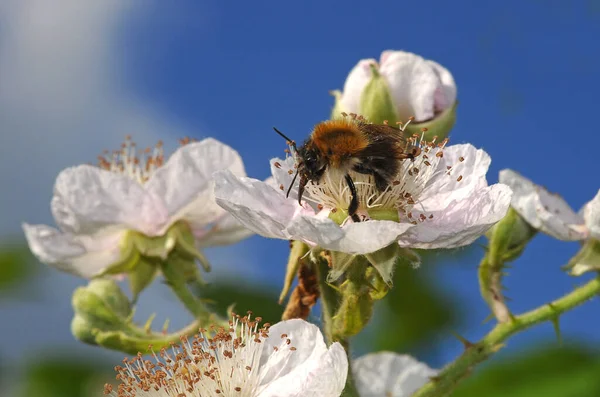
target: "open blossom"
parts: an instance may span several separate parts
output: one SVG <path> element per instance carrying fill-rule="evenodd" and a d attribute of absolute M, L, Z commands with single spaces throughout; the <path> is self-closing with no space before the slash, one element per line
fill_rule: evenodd
<path fill-rule="evenodd" d="M 513 191 L 512 206 L 531 226 L 555 238 L 566 241 L 579 241 L 592 237 L 600 240 L 600 192 L 577 213 L 558 195 L 548 192 L 545 188 L 534 183 L 513 170 L 505 169 L 500 172 L 500 182 L 510 186 Z"/>
<path fill-rule="evenodd" d="M 452 75 L 447 69 L 435 62 L 409 52 L 389 50 L 382 52 L 379 63 L 374 59 L 362 59 L 350 72 L 345 82 L 342 92 L 336 90 L 332 92 L 336 99 L 331 118 L 338 118 L 342 112 L 360 114 L 373 122 L 380 123 L 386 120 L 393 122 L 413 119 L 414 123 L 408 126 L 409 133 L 418 133 L 423 126 L 429 130 L 426 136 L 447 137 L 455 122 L 455 109 L 457 102 L 457 88 Z"/>
<path fill-rule="evenodd" d="M 582 241 L 582 246 L 578 253 L 571 259 L 567 267 L 572 275 L 580 275 L 586 272 L 600 270 L 600 189 L 593 199 L 584 205 L 578 213 L 574 212 L 561 196 L 552 193 L 516 172 L 509 169 L 500 171 L 500 181 L 510 186 L 514 192 L 511 205 L 514 209 L 531 227 L 560 240 L 567 241 Z"/>
<path fill-rule="evenodd" d="M 273 179 L 270 183 L 244 177 L 238 177 L 228 171 L 215 173 L 215 192 L 217 201 L 243 224 L 258 234 L 267 237 L 300 241 L 329 250 L 362 255 L 372 253 L 397 242 L 401 247 L 430 249 L 435 248 L 454 248 L 472 243 L 505 215 L 510 205 L 511 190 L 503 184 L 488 186 L 485 176 L 491 158 L 482 150 L 468 144 L 445 146 L 445 141 L 440 144 L 419 142 L 421 149 L 414 161 L 404 160 L 394 181 L 383 193 L 378 191 L 371 176 L 350 172 L 356 186 L 359 203 L 358 213 L 364 222 L 354 222 L 346 215 L 351 196 L 343 177 L 337 176 L 335 170 L 328 170 L 318 184 L 311 182 L 307 183 L 301 206 L 297 203 L 298 184 L 294 185 L 287 199 L 286 191 L 292 182 L 296 161 L 292 158 L 271 160 Z"/>
<path fill-rule="evenodd" d="M 430 378 L 437 375 L 437 371 L 430 368 L 425 364 L 420 362 L 408 355 L 401 355 L 390 352 L 381 352 L 366 355 L 358 359 L 353 361 L 352 369 L 357 389 L 361 397 L 409 397 L 416 391 L 425 384 L 430 381 Z"/>
<path fill-rule="evenodd" d="M 147 149 L 140 157 L 133 142 L 128 139 L 120 150 L 107 157 L 100 157 L 99 166 L 81 165 L 65 169 L 57 176 L 50 208 L 58 228 L 42 225 L 23 224 L 23 228 L 30 248 L 40 261 L 64 271 L 88 278 L 102 274 L 110 268 L 131 264 L 139 254 L 164 258 L 178 244 L 182 245 L 198 259 L 205 261 L 199 249 L 209 245 L 229 244 L 248 236 L 250 232 L 245 229 L 214 202 L 212 173 L 218 170 L 227 170 L 238 177 L 246 175 L 240 156 L 231 148 L 213 139 L 190 143 L 188 139 L 165 163 L 161 143 L 153 150 Z"/>
<path fill-rule="evenodd" d="M 319 328 L 301 319 L 282 321 L 270 327 L 266 324 L 260 329 L 257 321 L 252 321 L 248 316 L 231 321 L 229 330 L 202 331 L 191 340 L 182 337 L 182 345 L 169 349 L 164 349 L 154 356 L 154 360 L 143 360 L 141 355 L 131 360 L 124 360 L 125 367 L 116 367 L 121 383 L 115 388 L 107 384 L 104 393 L 116 397 L 271 397 L 338 397 L 344 388 L 348 369 L 346 353 L 338 342 L 327 348 Z"/>

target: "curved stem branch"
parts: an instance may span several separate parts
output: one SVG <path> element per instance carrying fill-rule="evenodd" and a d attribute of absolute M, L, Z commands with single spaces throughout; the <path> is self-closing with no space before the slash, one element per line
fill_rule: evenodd
<path fill-rule="evenodd" d="M 461 356 L 444 368 L 439 375 L 429 382 L 413 395 L 413 397 L 436 397 L 445 396 L 455 389 L 459 382 L 468 376 L 477 364 L 487 359 L 503 346 L 503 342 L 513 335 L 545 321 L 554 321 L 562 314 L 582 304 L 600 293 L 600 278 L 596 278 L 562 297 L 550 303 L 512 318 L 509 322 L 499 324 L 479 342 L 469 345 Z"/>
<path fill-rule="evenodd" d="M 502 291 L 503 263 L 494 263 L 487 254 L 482 260 L 479 266 L 479 280 L 481 295 L 488 304 L 498 322 L 502 323 L 509 322 L 511 315 L 509 310 L 505 303 L 505 300 Z"/>

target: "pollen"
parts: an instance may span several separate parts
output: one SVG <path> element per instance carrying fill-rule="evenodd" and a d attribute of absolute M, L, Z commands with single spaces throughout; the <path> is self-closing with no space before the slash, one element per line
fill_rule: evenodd
<path fill-rule="evenodd" d="M 105 150 L 102 155 L 98 156 L 97 166 L 102 169 L 128 176 L 141 184 L 145 183 L 157 169 L 163 165 L 165 161 L 164 150 L 162 141 L 159 141 L 154 147 L 150 147 L 140 150 L 128 134 L 119 149 L 112 152 Z M 196 139 L 186 137 L 179 140 L 180 145 L 183 146 L 196 141 Z"/>
<path fill-rule="evenodd" d="M 181 337 L 181 344 L 162 349 L 158 352 L 152 351 L 152 359 L 144 359 L 141 353 L 131 359 L 125 358 L 123 365 L 115 368 L 120 384 L 115 388 L 109 384 L 105 385 L 103 394 L 115 397 L 210 397 L 221 396 L 252 397 L 258 395 L 261 381 L 260 372 L 261 357 L 263 352 L 263 343 L 269 336 L 269 324 L 260 325 L 261 318 L 251 319 L 251 313 L 245 316 L 234 315 L 228 327 L 209 326 L 209 331 L 201 329 L 191 338 Z M 275 350 L 282 355 L 293 354 L 295 348 L 290 346 L 290 339 L 286 338 L 282 343 L 276 343 Z"/>

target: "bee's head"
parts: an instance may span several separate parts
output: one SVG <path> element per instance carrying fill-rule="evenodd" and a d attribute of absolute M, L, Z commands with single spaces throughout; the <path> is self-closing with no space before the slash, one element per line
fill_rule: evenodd
<path fill-rule="evenodd" d="M 306 142 L 303 146 L 298 149 L 298 158 L 299 162 L 298 167 L 298 172 L 302 175 L 304 175 L 307 180 L 311 180 L 318 181 L 325 171 L 327 164 L 326 158 L 322 154 L 311 142 Z"/>

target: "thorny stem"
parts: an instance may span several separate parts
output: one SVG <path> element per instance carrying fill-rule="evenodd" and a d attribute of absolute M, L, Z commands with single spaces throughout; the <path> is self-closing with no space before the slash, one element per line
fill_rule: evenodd
<path fill-rule="evenodd" d="M 466 345 L 466 349 L 461 356 L 447 366 L 434 378 L 415 393 L 412 397 L 439 397 L 449 395 L 456 387 L 461 380 L 469 376 L 474 367 L 488 358 L 503 347 L 503 342 L 513 335 L 545 321 L 556 321 L 560 315 L 582 304 L 600 293 L 600 278 L 595 278 L 577 289 L 552 302 L 520 315 L 511 318 L 508 322 L 500 323 L 481 340 L 475 343 Z"/>
<path fill-rule="evenodd" d="M 334 288 L 329 285 L 326 280 L 329 269 L 327 261 L 313 254 L 312 258 L 317 270 L 321 302 L 323 327 L 328 344 L 334 343 L 332 330 L 333 322 L 332 318 L 339 304 L 340 298 Z M 349 341 L 346 339 L 336 341 L 343 345 L 348 358 L 348 373 L 344 390 L 342 396 L 345 397 L 359 397 L 352 374 Z"/>
<path fill-rule="evenodd" d="M 506 305 L 502 290 L 503 263 L 494 261 L 490 257 L 488 254 L 482 260 L 479 266 L 479 280 L 481 295 L 488 304 L 499 323 L 504 323 L 509 321 L 511 316 L 510 312 Z"/>

